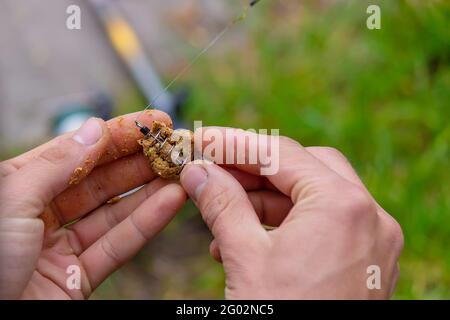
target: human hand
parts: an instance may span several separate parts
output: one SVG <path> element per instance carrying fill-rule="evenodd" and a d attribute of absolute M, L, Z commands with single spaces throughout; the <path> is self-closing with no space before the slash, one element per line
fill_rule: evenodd
<path fill-rule="evenodd" d="M 166 182 L 156 177 L 150 168 L 136 141 L 142 136 L 133 123 L 136 113 L 106 121 L 92 118 L 74 133 L 65 134 L 31 151 L 9 160 L 0 163 L 0 298 L 49 299 L 86 299 L 104 279 L 133 256 L 169 222 L 185 201 L 185 193 L 178 184 Z M 79 267 L 81 271 L 81 290 L 71 290 L 66 286 L 67 268 L 72 265 Z M 171 123 L 167 115 L 157 110 L 142 114 L 141 121 L 149 126 L 155 120 Z M 109 199 L 149 182 L 144 188 L 113 205 L 104 203 Z M 75 221 L 69 227 L 63 225 Z"/>
<path fill-rule="evenodd" d="M 201 212 L 202 216 L 215 238 L 210 247 L 211 255 L 223 263 L 226 276 L 225 297 L 233 299 L 270 299 L 277 298 L 300 299 L 341 299 L 388 298 L 392 294 L 398 275 L 398 258 L 403 246 L 402 232 L 398 223 L 375 202 L 345 157 L 334 149 L 317 147 L 305 148 L 291 139 L 280 137 L 279 152 L 279 169 L 276 174 L 265 177 L 260 176 L 261 165 L 235 165 L 222 168 L 214 164 L 200 162 L 188 164 L 181 174 L 181 183 Z M 223 139 L 222 146 L 245 144 L 245 135 L 241 129 L 225 134 L 225 128 L 213 128 L 222 134 L 214 139 Z M 379 266 L 381 273 L 381 289 L 370 290 L 367 285 L 368 267 L 374 265 Z M 208 144 L 205 135 L 212 128 L 204 128 L 195 134 L 204 149 Z M 277 227 L 269 232 L 261 224 Z"/>

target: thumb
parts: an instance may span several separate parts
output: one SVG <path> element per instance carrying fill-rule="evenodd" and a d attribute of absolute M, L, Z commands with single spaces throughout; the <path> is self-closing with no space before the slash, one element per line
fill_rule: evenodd
<path fill-rule="evenodd" d="M 91 118 L 72 134 L 59 139 L 58 143 L 47 149 L 30 161 L 16 172 L 6 177 L 0 181 L 0 197 L 2 204 L 2 216 L 27 217 L 37 217 L 54 198 L 71 184 L 75 184 L 92 170 L 101 154 L 106 147 L 107 138 L 105 132 L 107 132 L 106 126 L 103 120 L 95 118 Z"/>
<path fill-rule="evenodd" d="M 230 174 L 215 164 L 200 161 L 196 161 L 187 165 L 182 172 L 180 179 L 183 187 L 193 200 L 199 209 L 205 222 L 212 233 L 223 256 L 227 249 L 238 249 L 248 246 L 252 247 L 266 235 L 257 215 L 250 202 L 245 191 L 237 180 Z"/>

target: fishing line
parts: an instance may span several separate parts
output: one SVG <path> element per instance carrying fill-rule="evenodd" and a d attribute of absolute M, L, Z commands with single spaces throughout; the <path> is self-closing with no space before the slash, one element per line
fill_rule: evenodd
<path fill-rule="evenodd" d="M 249 4 L 244 7 L 242 13 L 238 16 L 232 19 L 203 49 L 181 70 L 154 99 L 136 116 L 135 121 L 136 126 L 140 128 L 142 133 L 149 132 L 149 129 L 141 124 L 139 121 L 140 118 L 144 112 L 154 106 L 158 99 L 168 91 L 173 85 L 176 82 L 188 71 L 194 66 L 196 62 L 216 44 L 231 28 L 246 18 L 248 10 L 257 4 L 261 0 L 251 0 Z"/>

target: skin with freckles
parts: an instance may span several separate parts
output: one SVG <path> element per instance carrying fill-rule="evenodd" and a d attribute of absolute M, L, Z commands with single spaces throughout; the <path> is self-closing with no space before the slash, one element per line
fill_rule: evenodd
<path fill-rule="evenodd" d="M 15 158 L 0 163 L 0 298 L 47 299 L 86 299 L 104 279 L 137 253 L 140 249 L 166 226 L 185 202 L 186 196 L 179 184 L 158 179 L 148 165 L 137 140 L 143 137 L 134 124 L 135 114 L 129 114 L 106 122 L 92 118 L 75 132 L 66 134 Z M 68 275 L 65 270 L 73 264 L 81 269 L 81 289 L 69 290 L 66 284 Z M 161 111 L 145 112 L 139 120 L 149 126 L 155 119 L 171 126 L 171 119 Z M 114 204 L 105 203 L 110 199 L 142 184 L 146 184 L 142 189 Z M 65 223 L 74 222 L 68 227 L 64 228 Z"/>
<path fill-rule="evenodd" d="M 212 256 L 223 264 L 226 277 L 225 297 L 233 299 L 384 299 L 392 295 L 398 276 L 398 259 L 403 246 L 403 235 L 399 225 L 371 196 L 345 157 L 335 149 L 320 147 L 306 148 L 289 138 L 281 137 L 279 157 L 280 163 L 279 171 L 273 176 L 260 176 L 260 166 L 243 164 L 220 167 L 214 163 L 198 161 L 188 164 L 181 174 L 181 183 L 199 209 L 214 238 L 210 248 Z M 380 267 L 381 288 L 371 290 L 367 284 L 368 269 L 372 264 Z M 225 135 L 225 128 L 219 128 L 223 133 L 221 137 L 245 143 L 245 137 L 241 130 Z M 195 133 L 203 144 L 197 148 L 204 148 L 209 144 L 206 139 L 208 128 L 203 128 Z M 232 145 L 224 141 L 223 146 Z"/>

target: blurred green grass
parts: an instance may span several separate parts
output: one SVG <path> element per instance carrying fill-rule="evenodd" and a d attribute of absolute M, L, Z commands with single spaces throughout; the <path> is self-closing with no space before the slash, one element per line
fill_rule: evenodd
<path fill-rule="evenodd" d="M 275 1 L 262 3 L 255 14 L 246 22 L 250 32 L 243 46 L 229 48 L 202 61 L 189 76 L 193 94 L 184 115 L 187 120 L 203 120 L 204 125 L 219 125 L 249 128 L 280 128 L 281 134 L 293 137 L 305 145 L 324 145 L 336 147 L 347 156 L 379 203 L 401 223 L 405 236 L 405 247 L 401 260 L 401 274 L 395 298 L 404 299 L 450 298 L 450 175 L 449 171 L 450 115 L 450 1 L 357 1 L 339 1 L 332 5 L 322 5 L 315 1 Z M 382 30 L 366 29 L 366 9 L 369 4 L 379 4 L 382 14 Z"/>

